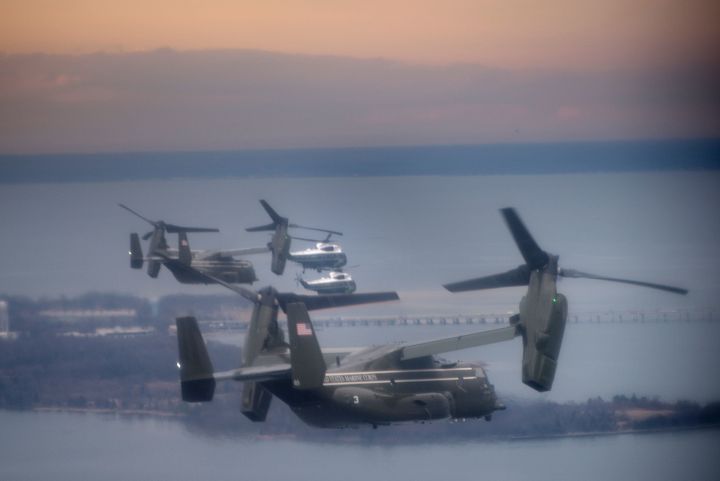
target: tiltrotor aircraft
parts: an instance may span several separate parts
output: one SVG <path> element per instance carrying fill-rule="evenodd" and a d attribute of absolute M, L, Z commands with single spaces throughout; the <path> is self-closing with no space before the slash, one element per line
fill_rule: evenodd
<path fill-rule="evenodd" d="M 273 395 L 286 403 L 306 423 L 321 427 L 343 427 L 360 424 L 376 426 L 400 422 L 458 418 L 490 418 L 493 412 L 503 408 L 481 365 L 467 362 L 445 363 L 434 357 L 438 354 L 509 340 L 519 336 L 523 338 L 522 381 L 536 391 L 547 391 L 552 387 L 567 314 L 567 300 L 556 291 L 557 257 L 540 250 L 513 209 L 503 209 L 503 215 L 527 264 L 508 273 L 445 285 L 451 291 L 493 287 L 527 285 L 527 293 L 520 304 L 520 313 L 512 317 L 511 326 L 428 341 L 350 349 L 321 350 L 308 311 L 316 309 L 398 298 L 394 293 L 302 296 L 278 293 L 270 287 L 259 292 L 217 281 L 253 302 L 255 306 L 245 343 L 241 368 L 215 373 L 196 320 L 192 317 L 177 318 L 181 389 L 183 400 L 191 402 L 211 402 L 217 381 L 233 380 L 245 382 L 241 412 L 253 421 L 264 421 Z M 564 271 L 566 277 L 588 277 L 625 282 L 682 293 L 686 290 L 668 286 Z M 288 340 L 277 322 L 278 309 L 282 309 L 287 315 Z"/>
<path fill-rule="evenodd" d="M 341 232 L 326 229 L 311 227 L 290 223 L 288 218 L 280 216 L 264 199 L 259 201 L 272 220 L 271 224 L 247 228 L 247 232 L 273 231 L 273 235 L 271 240 L 268 244 L 268 249 L 272 252 L 271 271 L 278 275 L 282 275 L 284 271 L 287 260 L 291 258 L 290 249 L 292 236 L 288 233 L 288 228 L 296 228 L 324 232 L 330 235 L 342 235 Z M 305 239 L 297 237 L 295 238 L 306 240 L 314 240 L 312 239 Z"/>
<path fill-rule="evenodd" d="M 322 277 L 318 279 L 307 281 L 298 275 L 297 281 L 306 289 L 315 291 L 320 294 L 347 294 L 355 292 L 356 288 L 356 283 L 348 273 L 340 271 L 330 271 L 327 277 Z"/>
<path fill-rule="evenodd" d="M 164 264 L 179 282 L 192 284 L 201 283 L 215 283 L 213 279 L 196 272 L 206 273 L 229 283 L 242 283 L 251 284 L 257 280 L 253 266 L 251 262 L 234 258 L 234 256 L 264 253 L 268 251 L 266 247 L 226 250 L 191 250 L 187 236 L 191 232 L 220 232 L 215 228 L 186 227 L 149 219 L 121 203 L 119 206 L 144 220 L 153 226 L 153 230 L 143 235 L 143 240 L 149 240 L 147 257 L 143 256 L 139 235 L 135 233 L 130 234 L 130 264 L 132 269 L 141 269 L 147 260 L 147 272 L 150 277 L 156 278 Z M 165 237 L 165 233 L 178 233 L 178 249 L 170 248 Z M 184 269 L 182 265 L 189 265 L 194 269 Z M 169 262 L 174 259 L 179 262 Z"/>

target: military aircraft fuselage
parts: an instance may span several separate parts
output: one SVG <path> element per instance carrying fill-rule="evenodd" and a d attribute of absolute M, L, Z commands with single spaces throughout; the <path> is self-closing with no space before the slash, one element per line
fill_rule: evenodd
<path fill-rule="evenodd" d="M 219 278 L 226 282 L 234 284 L 251 284 L 257 280 L 252 263 L 247 261 L 234 259 L 230 256 L 225 258 L 194 260 L 191 261 L 192 268 L 214 277 Z M 193 271 L 175 263 L 167 262 L 164 265 L 169 269 L 178 282 L 189 284 L 207 284 L 211 283 L 206 276 L 199 275 Z"/>
<path fill-rule="evenodd" d="M 345 253 L 341 251 L 337 245 L 324 243 L 319 243 L 316 248 L 293 252 L 290 252 L 288 256 L 289 259 L 302 265 L 303 269 L 315 269 L 319 271 L 326 269 L 337 269 L 341 268 L 347 264 L 347 257 Z"/>
<path fill-rule="evenodd" d="M 297 416 L 307 423 L 316 427 L 337 428 L 361 424 L 382 425 L 405 422 L 417 422 L 446 419 L 487 417 L 503 406 L 498 403 L 493 386 L 489 384 L 483 368 L 472 364 L 460 364 L 450 367 L 439 367 L 429 360 L 426 368 L 410 369 L 348 370 L 343 369 L 327 370 L 322 388 L 311 390 L 297 390 L 289 380 L 266 382 L 262 385 L 289 406 Z"/>
<path fill-rule="evenodd" d="M 400 361 L 395 344 L 363 349 L 342 358 L 334 358 L 332 353 L 324 353 L 328 367 L 321 387 L 307 390 L 297 389 L 289 379 L 261 382 L 262 386 L 289 406 L 296 415 L 309 425 L 328 428 L 350 427 L 354 425 L 383 425 L 406 422 L 419 422 L 446 419 L 471 418 L 489 418 L 493 412 L 505 408 L 499 402 L 483 368 L 473 363 L 441 364 L 432 355 L 407 361 Z M 266 352 L 257 357 L 256 364 L 271 363 L 289 359 L 288 352 L 282 349 L 273 353 Z"/>

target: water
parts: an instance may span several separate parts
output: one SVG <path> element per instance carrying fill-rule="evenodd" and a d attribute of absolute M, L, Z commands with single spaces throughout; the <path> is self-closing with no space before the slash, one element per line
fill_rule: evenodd
<path fill-rule="evenodd" d="M 370 307 L 359 312 L 406 314 L 416 313 L 499 312 L 516 309 L 522 290 L 508 289 L 450 295 L 440 284 L 512 269 L 523 261 L 497 211 L 501 206 L 516 206 L 543 249 L 561 255 L 562 266 L 603 274 L 632 277 L 682 285 L 692 290 L 688 297 L 590 280 L 564 280 L 560 286 L 570 300 L 570 310 L 581 312 L 607 309 L 720 307 L 720 251 L 716 248 L 720 232 L 720 218 L 712 211 L 720 202 L 720 171 L 525 176 L 439 177 L 306 178 L 140 181 L 93 183 L 3 185 L 0 191 L 0 293 L 39 296 L 75 295 L 89 290 L 126 292 L 152 297 L 178 292 L 203 293 L 225 292 L 219 286 L 181 286 L 165 271 L 155 280 L 128 267 L 128 233 L 147 231 L 148 225 L 117 207 L 116 202 L 123 202 L 151 217 L 172 222 L 221 228 L 221 234 L 191 235 L 191 245 L 198 248 L 253 247 L 267 243 L 268 235 L 246 233 L 243 227 L 267 223 L 269 219 L 256 200 L 266 197 L 276 209 L 298 223 L 334 228 L 346 232 L 342 241 L 360 291 L 397 289 L 403 301 Z M 282 279 L 269 273 L 268 256 L 253 256 L 261 286 L 271 283 L 281 290 L 295 290 L 295 267 L 289 267 Z M 344 309 L 336 315 L 348 315 L 359 310 Z M 296 241 L 295 248 L 307 245 Z"/>
<path fill-rule="evenodd" d="M 309 443 L 297 440 L 208 438 L 188 432 L 180 422 L 154 419 L 127 419 L 113 416 L 49 413 L 23 413 L 0 411 L 0 479 L 18 481 L 51 479 L 58 481 L 85 479 L 181 481 L 203 479 L 268 481 L 294 479 L 365 481 L 369 479 L 426 480 L 450 479 L 459 481 L 483 479 L 504 480 L 632 480 L 675 481 L 679 479 L 716 480 L 720 474 L 720 459 L 716 456 L 720 434 L 718 430 L 651 434 L 515 441 L 438 444 L 411 446 L 367 446 L 339 443 L 331 444 Z"/>

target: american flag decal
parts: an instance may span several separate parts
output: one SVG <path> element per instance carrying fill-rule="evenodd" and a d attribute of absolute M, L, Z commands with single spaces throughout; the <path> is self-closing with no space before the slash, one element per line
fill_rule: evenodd
<path fill-rule="evenodd" d="M 312 334 L 312 329 L 310 325 L 306 323 L 297 323 L 296 326 L 296 331 L 298 336 L 311 336 Z"/>

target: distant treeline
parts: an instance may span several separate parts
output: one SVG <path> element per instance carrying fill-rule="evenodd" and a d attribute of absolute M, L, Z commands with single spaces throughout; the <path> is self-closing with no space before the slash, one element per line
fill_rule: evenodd
<path fill-rule="evenodd" d="M 235 295 L 204 295 L 178 294 L 165 296 L 152 303 L 144 297 L 111 293 L 88 293 L 81 296 L 33 299 L 21 296 L 0 296 L 0 300 L 6 300 L 10 322 L 10 330 L 25 336 L 41 336 L 58 333 L 70 330 L 84 332 L 89 332 L 96 328 L 126 323 L 135 325 L 155 327 L 164 331 L 179 316 L 217 312 L 223 308 L 246 308 L 251 305 L 242 297 Z M 61 315 L 50 318 L 47 313 L 51 311 L 57 311 L 94 310 L 133 309 L 136 316 L 122 320 L 88 316 L 84 319 L 71 322 L 65 321 Z"/>
<path fill-rule="evenodd" d="M 0 183 L 49 182 L 86 182 L 186 178 L 270 177 L 426 176 L 545 174 L 686 170 L 720 170 L 720 139 L 627 141 L 426 146 L 310 149 L 176 152 L 31 155 L 0 155 Z"/>
<path fill-rule="evenodd" d="M 691 428 L 720 425 L 720 402 L 704 406 L 688 401 L 667 403 L 654 399 L 620 396 L 607 400 L 598 398 L 579 403 L 506 400 L 508 410 L 495 413 L 493 420 L 441 421 L 425 424 L 411 424 L 388 427 L 335 430 L 312 428 L 304 424 L 281 402 L 274 400 L 266 423 L 251 423 L 239 413 L 241 383 L 219 383 L 214 401 L 206 404 L 188 404 L 181 401 L 176 365 L 177 349 L 175 336 L 158 333 L 150 336 L 131 338 L 82 338 L 49 336 L 23 337 L 14 341 L 0 341 L 0 408 L 24 410 L 46 408 L 174 415 L 192 431 L 206 436 L 290 436 L 322 442 L 357 442 L 414 443 L 479 439 L 538 437 L 606 433 L 635 430 Z M 231 369 L 239 364 L 240 348 L 210 342 L 210 353 L 217 370 Z"/>

